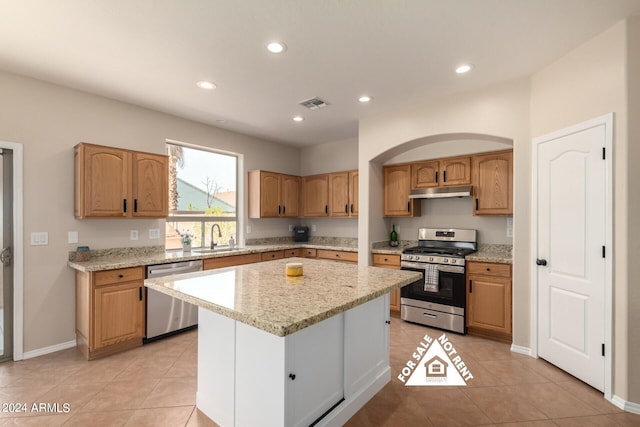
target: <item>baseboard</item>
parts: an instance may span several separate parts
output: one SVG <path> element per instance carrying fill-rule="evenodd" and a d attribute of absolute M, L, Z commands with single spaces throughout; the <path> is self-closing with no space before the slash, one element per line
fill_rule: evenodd
<path fill-rule="evenodd" d="M 527 347 L 526 347 L 513 344 L 511 346 L 511 351 L 515 353 L 526 355 L 531 357 L 535 357 L 532 353 L 531 349 Z"/>
<path fill-rule="evenodd" d="M 623 410 L 631 413 L 640 414 L 640 404 L 632 402 L 627 401 L 618 396 L 614 395 L 611 402 L 618 407 Z"/>
<path fill-rule="evenodd" d="M 76 340 L 74 340 L 46 347 L 26 352 L 23 353 L 23 359 L 28 359 L 33 358 L 55 352 L 75 347 L 76 345 Z"/>

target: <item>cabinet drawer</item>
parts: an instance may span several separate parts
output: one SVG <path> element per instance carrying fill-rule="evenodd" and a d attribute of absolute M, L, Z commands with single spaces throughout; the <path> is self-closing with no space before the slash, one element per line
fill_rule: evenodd
<path fill-rule="evenodd" d="M 373 254 L 373 265 L 381 267 L 389 267 L 400 268 L 400 255 L 377 254 Z"/>
<path fill-rule="evenodd" d="M 284 256 L 287 257 L 298 257 L 302 256 L 302 249 L 300 248 L 296 248 L 294 249 L 288 249 L 284 251 Z"/>
<path fill-rule="evenodd" d="M 341 261 L 357 263 L 358 259 L 358 255 L 357 252 L 337 251 L 331 250 L 317 249 L 317 258 Z"/>
<path fill-rule="evenodd" d="M 283 249 L 278 251 L 273 251 L 265 252 L 261 253 L 261 260 L 264 261 L 279 259 L 285 258 L 284 257 L 284 253 Z"/>
<path fill-rule="evenodd" d="M 505 277 L 511 277 L 511 264 L 492 263 L 474 262 L 469 262 L 467 265 L 467 273 L 470 275 L 474 274 L 481 275 L 487 275 Z"/>
<path fill-rule="evenodd" d="M 218 268 L 233 266 L 260 262 L 261 260 L 260 254 L 257 253 L 253 254 L 239 255 L 231 256 L 227 256 L 216 258 L 209 258 L 203 260 L 203 269 L 208 270 Z"/>
<path fill-rule="evenodd" d="M 317 250 L 314 248 L 307 248 L 303 249 L 303 256 L 307 258 L 315 258 L 317 255 Z"/>
<path fill-rule="evenodd" d="M 138 280 L 144 280 L 144 267 L 132 267 L 134 268 L 129 268 L 94 272 L 94 282 L 95 286 L 99 286 L 113 284 L 121 283 Z"/>

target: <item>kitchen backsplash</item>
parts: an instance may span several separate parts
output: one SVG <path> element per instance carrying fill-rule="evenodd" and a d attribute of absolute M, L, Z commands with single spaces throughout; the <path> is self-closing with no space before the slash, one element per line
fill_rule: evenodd
<path fill-rule="evenodd" d="M 155 246 L 145 246 L 137 247 L 115 248 L 105 249 L 89 250 L 90 258 L 117 258 L 121 257 L 125 258 L 136 257 L 144 257 L 164 253 L 166 248 L 162 245 L 157 245 Z M 68 258 L 69 261 L 76 261 L 76 255 L 79 253 L 75 251 L 70 251 Z"/>
<path fill-rule="evenodd" d="M 358 238 L 337 237 L 315 236 L 310 236 L 308 243 L 313 244 L 333 246 L 344 247 L 357 247 L 358 242 Z M 274 237 L 251 239 L 246 239 L 245 243 L 247 246 L 258 245 L 280 244 L 285 243 L 295 243 L 292 236 L 285 236 L 283 237 Z"/>

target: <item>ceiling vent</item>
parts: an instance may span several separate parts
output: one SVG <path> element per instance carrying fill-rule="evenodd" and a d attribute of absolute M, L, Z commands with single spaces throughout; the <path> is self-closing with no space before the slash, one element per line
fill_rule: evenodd
<path fill-rule="evenodd" d="M 329 105 L 326 101 L 318 97 L 316 97 L 300 102 L 299 104 L 311 110 L 315 110 L 323 108 Z"/>

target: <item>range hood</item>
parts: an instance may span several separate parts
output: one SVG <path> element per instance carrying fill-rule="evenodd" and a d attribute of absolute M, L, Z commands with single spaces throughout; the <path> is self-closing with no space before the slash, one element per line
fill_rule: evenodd
<path fill-rule="evenodd" d="M 472 186 L 457 186 L 455 187 L 437 187 L 417 189 L 411 190 L 409 197 L 411 199 L 428 199 L 443 198 L 466 197 L 472 197 Z"/>

